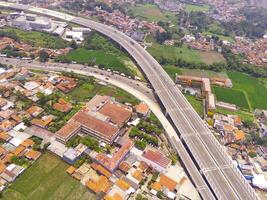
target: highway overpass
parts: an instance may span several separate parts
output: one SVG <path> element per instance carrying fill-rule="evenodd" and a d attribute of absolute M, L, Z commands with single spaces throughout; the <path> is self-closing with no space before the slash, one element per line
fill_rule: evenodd
<path fill-rule="evenodd" d="M 255 192 L 245 179 L 237 168 L 233 164 L 231 158 L 229 158 L 224 149 L 220 144 L 177 87 L 168 75 L 154 58 L 143 48 L 136 42 L 124 34 L 109 26 L 86 19 L 65 14 L 50 10 L 28 6 L 23 6 L 0 2 L 0 5 L 22 10 L 26 10 L 54 17 L 81 25 L 95 30 L 109 37 L 122 46 L 133 58 L 142 70 L 151 84 L 160 102 L 163 106 L 167 117 L 169 118 L 182 141 L 178 140 L 176 135 L 169 135 L 169 137 L 180 156 L 184 150 L 190 154 L 190 161 L 184 160 L 183 161 L 195 184 L 203 198 L 212 199 L 212 193 L 207 189 L 206 184 L 202 188 L 203 181 L 209 185 L 217 199 L 226 199 L 224 200 L 234 199 L 251 200 L 258 199 Z M 203 177 L 193 175 L 198 168 Z M 199 187 L 196 182 L 202 183 Z M 187 166 L 186 163 L 192 163 Z M 201 193 L 203 191 L 207 193 Z"/>

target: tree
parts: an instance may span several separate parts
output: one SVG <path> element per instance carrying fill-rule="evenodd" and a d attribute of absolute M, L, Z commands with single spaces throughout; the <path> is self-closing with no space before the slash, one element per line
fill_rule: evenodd
<path fill-rule="evenodd" d="M 70 44 L 70 47 L 74 49 L 77 49 L 78 47 L 77 43 L 73 40 L 72 40 Z"/>
<path fill-rule="evenodd" d="M 25 125 L 28 126 L 28 127 L 32 125 L 29 119 L 25 117 L 24 116 L 22 120 Z"/>
<path fill-rule="evenodd" d="M 39 53 L 39 60 L 42 62 L 47 62 L 49 58 L 49 54 L 44 50 L 41 50 Z"/>

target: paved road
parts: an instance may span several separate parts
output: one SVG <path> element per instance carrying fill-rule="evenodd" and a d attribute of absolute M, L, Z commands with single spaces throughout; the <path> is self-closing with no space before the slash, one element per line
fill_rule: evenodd
<path fill-rule="evenodd" d="M 65 20 L 87 27 L 94 29 L 103 34 L 111 38 L 118 43 L 128 52 L 141 68 L 144 73 L 151 84 L 160 101 L 166 109 L 166 113 L 172 122 L 174 127 L 178 132 L 180 136 L 183 140 L 183 144 L 191 154 L 197 167 L 199 168 L 218 199 L 246 199 L 250 200 L 254 199 L 258 199 L 255 192 L 246 181 L 240 172 L 236 169 L 231 160 L 213 135 L 186 99 L 175 85 L 168 75 L 154 58 L 143 48 L 136 42 L 124 34 L 111 27 L 86 19 L 78 17 L 75 17 L 54 11 L 33 7 L 22 7 L 8 3 L 1 2 L 0 5 L 12 7 L 23 10 L 27 10 L 59 18 Z"/>

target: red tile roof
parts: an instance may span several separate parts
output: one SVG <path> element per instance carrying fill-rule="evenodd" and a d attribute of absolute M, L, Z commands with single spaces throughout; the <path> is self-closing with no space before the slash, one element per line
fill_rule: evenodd
<path fill-rule="evenodd" d="M 159 165 L 164 168 L 168 167 L 168 166 L 171 162 L 172 161 L 168 158 L 164 156 L 164 155 L 157 151 L 155 151 L 149 150 L 145 152 L 141 155 L 144 157 Z"/>

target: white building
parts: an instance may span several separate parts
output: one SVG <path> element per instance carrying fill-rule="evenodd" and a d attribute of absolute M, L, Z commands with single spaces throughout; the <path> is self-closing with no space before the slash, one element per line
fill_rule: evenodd
<path fill-rule="evenodd" d="M 83 36 L 83 32 L 70 31 L 66 31 L 65 38 L 67 41 L 72 41 L 73 39 L 76 43 L 80 43 L 84 40 Z"/>

